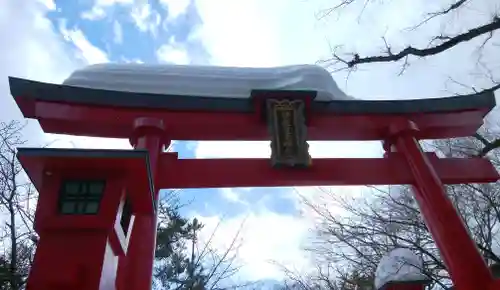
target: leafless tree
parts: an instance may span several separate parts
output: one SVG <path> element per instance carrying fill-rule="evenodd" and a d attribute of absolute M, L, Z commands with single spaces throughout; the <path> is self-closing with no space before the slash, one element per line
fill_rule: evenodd
<path fill-rule="evenodd" d="M 474 45 L 473 55 L 476 59 L 476 65 L 473 72 L 469 72 L 470 76 L 468 82 L 478 80 L 478 83 L 466 83 L 450 78 L 450 82 L 476 94 L 495 91 L 500 88 L 500 75 L 498 59 L 494 60 L 486 55 L 497 54 L 500 38 L 497 33 L 500 28 L 500 2 L 490 1 L 492 11 L 477 13 L 481 18 L 480 22 L 474 21 L 472 26 L 458 31 L 448 24 L 455 21 L 461 21 L 462 14 L 470 13 L 477 10 L 477 6 L 481 4 L 481 0 L 445 0 L 436 2 L 441 8 L 431 8 L 427 11 L 421 11 L 422 15 L 421 20 L 410 27 L 400 27 L 394 28 L 409 33 L 421 33 L 428 36 L 430 30 L 433 36 L 429 36 L 427 45 L 418 44 L 419 41 L 415 40 L 415 44 L 410 43 L 402 47 L 391 45 L 385 37 L 381 35 L 380 45 L 382 46 L 382 52 L 371 55 L 363 55 L 357 52 L 344 51 L 342 46 L 332 47 L 331 57 L 319 61 L 336 71 L 345 70 L 351 72 L 366 64 L 401 63 L 400 74 L 403 74 L 411 63 L 419 59 L 430 58 L 446 54 L 456 47 L 468 44 Z M 341 18 L 344 10 L 357 4 L 361 7 L 360 18 L 370 5 L 380 4 L 380 1 L 366 0 L 338 0 L 333 2 L 330 8 L 325 9 L 320 13 L 320 17 L 330 17 L 337 12 Z M 474 154 L 478 156 L 484 156 L 494 149 L 500 147 L 500 138 L 489 139 L 478 133 L 475 136 L 482 146 Z M 381 1 L 387 5 L 391 5 L 390 1 Z M 463 59 L 471 58 L 471 55 L 464 55 Z M 484 13 L 488 13 L 489 17 L 485 17 Z"/>
<path fill-rule="evenodd" d="M 500 257 L 497 255 L 500 244 L 498 237 L 500 222 L 500 187 L 498 183 L 492 184 L 465 184 L 448 186 L 448 191 L 457 209 L 468 226 L 479 247 L 485 259 L 491 264 L 496 264 L 500 263 Z M 444 140 L 437 140 L 433 142 L 437 150 L 447 157 L 468 157 L 484 149 L 483 142 L 473 137 Z M 480 135 L 490 139 L 496 139 L 500 138 L 500 133 L 497 126 L 492 127 L 496 129 L 481 128 Z M 497 169 L 500 169 L 500 153 L 497 150 L 491 151 L 484 157 L 490 159 Z"/>
<path fill-rule="evenodd" d="M 376 55 L 363 56 L 358 53 L 349 53 L 350 57 L 343 57 L 339 55 L 338 48 L 332 52 L 332 57 L 323 61 L 328 63 L 338 64 L 347 68 L 354 68 L 362 64 L 404 61 L 403 66 L 407 66 L 410 57 L 414 57 L 418 58 L 429 57 L 444 53 L 456 46 L 479 38 L 483 40 L 480 44 L 479 49 L 484 49 L 491 41 L 493 45 L 499 45 L 494 43 L 494 34 L 500 27 L 500 19 L 498 15 L 498 11 L 491 11 L 492 16 L 490 20 L 475 27 L 471 27 L 466 31 L 452 35 L 442 31 L 436 31 L 436 35 L 430 39 L 428 46 L 420 48 L 410 45 L 395 52 L 385 38 L 381 36 L 381 40 L 384 45 L 384 50 L 382 54 Z M 401 29 L 412 30 L 425 29 L 425 25 L 432 21 L 437 21 L 440 17 L 444 17 L 461 9 L 466 9 L 468 5 L 479 1 L 471 0 L 457 0 L 453 1 L 441 1 L 443 8 L 436 11 L 423 11 L 424 15 L 423 20 L 409 28 L 401 27 Z M 355 3 L 363 2 L 363 10 L 374 1 L 370 0 L 340 0 L 330 8 L 324 10 L 321 14 L 322 17 L 327 17 L 336 12 L 342 12 L 341 10 Z M 494 87 L 498 88 L 498 83 Z"/>
<path fill-rule="evenodd" d="M 418 207 L 414 201 L 410 191 L 405 187 L 391 187 L 387 189 L 382 189 L 373 187 L 369 197 L 353 198 L 337 196 L 335 192 L 324 191 L 325 197 L 330 199 L 336 207 L 342 209 L 342 214 L 335 214 L 330 207 L 323 206 L 306 201 L 306 203 L 321 219 L 317 226 L 317 234 L 314 242 L 308 249 L 316 258 L 317 263 L 325 267 L 332 268 L 330 279 L 358 285 L 367 289 L 371 289 L 376 269 L 383 256 L 395 248 L 408 248 L 419 254 L 424 261 L 424 266 L 422 270 L 432 281 L 446 289 L 444 282 L 448 277 L 436 247 L 419 213 Z"/>
<path fill-rule="evenodd" d="M 0 212 L 3 218 L 3 225 L 1 233 L 2 248 L 4 252 L 2 256 L 2 270 L 1 284 L 3 289 L 12 289 L 17 290 L 23 288 L 33 256 L 36 243 L 36 236 L 32 233 L 32 228 L 34 213 L 34 202 L 36 202 L 36 193 L 33 187 L 29 181 L 16 157 L 16 148 L 24 144 L 24 140 L 22 134 L 23 124 L 16 121 L 12 121 L 7 123 L 0 123 Z"/>
<path fill-rule="evenodd" d="M 241 267 L 237 262 L 238 251 L 242 244 L 240 227 L 224 250 L 215 248 L 214 241 L 220 225 L 220 221 L 205 240 L 200 240 L 200 234 L 204 226 L 197 218 L 191 220 L 183 218 L 178 214 L 179 208 L 183 206 L 177 198 L 176 191 L 172 191 L 162 195 L 159 205 L 159 220 L 158 245 L 156 253 L 157 263 L 155 276 L 156 282 L 166 289 L 191 290 L 206 290 L 235 289 L 249 286 L 253 283 L 239 283 L 231 280 Z"/>
<path fill-rule="evenodd" d="M 284 272 L 295 288 L 289 289 L 328 289 L 333 290 L 362 289 L 373 289 L 374 274 L 382 257 L 394 248 L 407 248 L 418 254 L 424 262 L 422 271 L 431 282 L 427 289 L 449 289 L 451 285 L 450 278 L 436 246 L 422 218 L 417 204 L 410 188 L 402 186 L 369 187 L 359 196 L 355 197 L 339 195 L 335 190 L 323 189 L 321 199 L 303 199 L 306 205 L 317 217 L 314 237 L 306 249 L 311 253 L 317 269 L 306 275 L 300 275 L 284 267 Z M 499 256 L 500 242 L 499 234 L 500 226 L 500 184 L 460 184 L 447 186 L 449 196 L 466 224 L 482 255 L 489 265 L 494 269 L 500 262 Z M 480 149 L 482 144 L 475 137 L 433 141 L 426 144 L 439 154 L 449 157 L 466 157 Z M 499 131 L 483 129 L 481 133 L 488 138 L 497 138 Z M 500 161 L 496 152 L 490 152 L 487 157 L 498 166 Z"/>

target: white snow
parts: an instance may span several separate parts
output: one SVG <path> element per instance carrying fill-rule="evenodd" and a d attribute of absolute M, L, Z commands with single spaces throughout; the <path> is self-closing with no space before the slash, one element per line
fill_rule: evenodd
<path fill-rule="evenodd" d="M 375 288 L 379 289 L 390 282 L 396 282 L 425 281 L 429 278 L 422 273 L 423 265 L 422 259 L 410 250 L 403 248 L 396 248 L 383 257 L 379 263 L 375 275 Z"/>
<path fill-rule="evenodd" d="M 350 100 L 354 99 L 341 91 L 327 70 L 315 65 L 299 65 L 269 68 L 248 68 L 178 65 L 150 65 L 131 63 L 127 64 L 102 64 L 92 65 L 76 71 L 62 84 L 72 86 L 119 91 L 192 96 L 230 98 L 249 98 L 251 90 L 258 89 L 281 90 L 312 90 L 317 91 L 316 101 L 343 100 Z"/>

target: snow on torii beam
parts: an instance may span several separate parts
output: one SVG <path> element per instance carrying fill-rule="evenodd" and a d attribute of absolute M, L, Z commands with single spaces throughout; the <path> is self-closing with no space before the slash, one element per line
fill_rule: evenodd
<path fill-rule="evenodd" d="M 25 117 L 38 120 L 46 133 L 53 133 L 115 138 L 129 138 L 134 120 L 141 117 L 150 117 L 162 120 L 168 128 L 168 137 L 173 140 L 270 140 L 266 125 L 259 122 L 255 112 L 255 105 L 250 99 L 240 99 L 152 94 L 103 90 L 43 83 L 11 77 L 9 80 L 11 92 Z M 483 123 L 483 118 L 495 105 L 494 94 L 490 92 L 476 95 L 435 99 L 380 101 L 351 100 L 312 102 L 309 113 L 313 116 L 308 122 L 308 140 L 382 140 L 387 137 L 387 130 L 390 125 L 402 119 L 410 119 L 421 129 L 416 138 L 421 139 L 446 138 L 472 135 Z M 315 93 L 310 91 L 312 99 Z"/>

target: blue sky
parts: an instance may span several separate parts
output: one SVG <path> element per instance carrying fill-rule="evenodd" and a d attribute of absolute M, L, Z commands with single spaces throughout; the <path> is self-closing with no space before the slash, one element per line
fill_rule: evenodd
<path fill-rule="evenodd" d="M 164 1 L 154 0 L 134 3 L 130 1 L 68 1 L 60 0 L 54 2 L 57 9 L 47 12 L 47 17 L 54 28 L 58 28 L 62 35 L 67 38 L 67 45 L 78 49 L 78 30 L 85 36 L 86 40 L 102 52 L 110 62 L 133 62 L 155 63 L 159 62 L 184 64 L 187 58 L 189 63 L 206 64 L 210 63 L 210 57 L 202 42 L 198 39 L 190 39 L 202 23 L 195 1 L 185 0 Z M 203 216 L 222 214 L 228 218 L 235 216 L 245 211 L 249 204 L 257 204 L 279 214 L 296 215 L 297 211 L 292 200 L 285 195 L 290 195 L 290 189 L 270 188 L 248 189 L 235 189 L 231 191 L 218 189 L 189 189 L 180 192 L 181 202 L 189 202 L 189 206 L 182 209 L 185 214 L 193 212 Z M 180 158 L 196 158 L 197 142 L 180 142 L 175 145 L 175 151 L 179 152 Z M 183 48 L 179 53 L 172 52 L 170 57 L 168 51 L 175 49 L 176 45 Z"/>
<path fill-rule="evenodd" d="M 188 39 L 195 29 L 202 23 L 194 1 L 178 1 L 181 11 L 170 8 L 166 1 L 161 2 L 157 0 L 142 3 L 131 8 L 132 1 L 54 1 L 58 9 L 47 14 L 55 28 L 63 26 L 69 30 L 77 29 L 82 31 L 88 41 L 101 50 L 105 52 L 110 62 L 119 62 L 139 60 L 146 63 L 158 62 L 158 52 L 165 43 L 181 43 L 186 53 L 192 57 L 192 61 L 199 63 L 208 63 L 208 55 L 201 42 L 196 40 L 192 41 Z"/>
<path fill-rule="evenodd" d="M 6 81 L 8 75 L 56 83 L 60 83 L 74 70 L 89 64 L 105 62 L 122 62 L 163 63 L 263 67 L 310 63 L 327 58 L 332 47 L 342 45 L 345 52 L 356 51 L 366 54 L 379 53 L 383 45 L 380 36 L 384 35 L 397 49 L 410 41 L 426 45 L 428 33 L 411 33 L 401 30 L 421 19 L 423 8 L 448 2 L 419 0 L 376 3 L 368 7 L 361 18 L 362 1 L 343 11 L 341 17 L 335 16 L 319 19 L 318 12 L 332 4 L 330 0 L 183 0 L 32 0 L 28 1 L 4 0 L 0 12 L 0 89 L 0 120 L 23 119 L 9 95 Z M 207 233 L 220 222 L 215 246 L 223 248 L 245 220 L 244 244 L 239 253 L 240 261 L 245 265 L 241 274 L 248 279 L 279 279 L 281 275 L 279 270 L 267 261 L 274 260 L 290 266 L 307 268 L 308 261 L 301 247 L 308 237 L 314 221 L 301 205 L 297 193 L 312 199 L 319 198 L 320 192 L 313 188 L 270 188 L 248 189 L 225 189 L 185 190 L 180 193 L 183 201 L 192 201 L 182 212 L 187 215 L 200 217 L 207 225 Z M 333 74 L 338 84 L 347 94 L 364 99 L 392 99 L 434 97 L 450 94 L 465 89 L 449 83 L 450 76 L 465 83 L 481 84 L 481 80 L 471 78 L 470 69 L 474 68 L 474 59 L 463 59 L 463 55 L 470 55 L 474 47 L 463 45 L 444 56 L 413 62 L 404 75 L 398 76 L 401 67 L 397 64 L 366 66 L 352 74 L 341 72 Z M 204 158 L 269 157 L 269 144 L 252 142 L 181 142 L 174 146 L 182 158 Z M 31 122 L 26 131 L 30 144 L 37 145 L 50 143 L 55 147 L 128 148 L 127 141 L 44 135 L 35 122 Z M 375 157 L 381 153 L 378 143 L 335 143 L 321 142 L 311 144 L 311 154 L 315 157 Z M 441 31 L 443 27 L 455 31 L 461 29 L 460 23 L 481 21 L 485 13 L 460 22 L 430 23 L 423 31 Z M 334 188 L 340 194 L 356 194 L 358 188 Z"/>

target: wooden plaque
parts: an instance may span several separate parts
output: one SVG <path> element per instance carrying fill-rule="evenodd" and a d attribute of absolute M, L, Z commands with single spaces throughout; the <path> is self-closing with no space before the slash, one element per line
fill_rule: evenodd
<path fill-rule="evenodd" d="M 305 105 L 303 100 L 293 100 L 285 99 L 281 100 L 271 99 L 266 100 L 266 113 L 269 130 L 271 137 L 271 142 L 272 156 L 271 154 L 272 165 L 276 167 L 309 167 L 311 160 L 308 150 L 307 135 L 307 128 L 305 122 Z"/>

